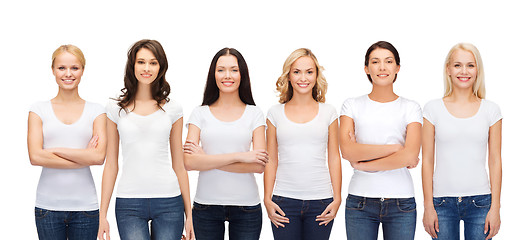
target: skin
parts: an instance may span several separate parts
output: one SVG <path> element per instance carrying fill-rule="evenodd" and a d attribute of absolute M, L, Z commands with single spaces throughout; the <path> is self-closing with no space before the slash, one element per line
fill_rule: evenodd
<path fill-rule="evenodd" d="M 365 171 L 380 171 L 397 169 L 405 167 L 410 168 L 416 167 L 419 162 L 418 156 L 421 144 L 421 123 L 414 122 L 407 125 L 406 136 L 404 147 L 398 144 L 379 145 L 365 144 L 358 144 L 355 138 L 354 119 L 344 115 L 340 117 L 339 141 L 343 158 L 349 161 L 352 167 L 358 170 Z M 371 76 L 373 85 L 371 93 L 368 96 L 371 100 L 383 103 L 396 100 L 398 97 L 393 90 L 393 84 L 396 74 L 399 72 L 400 66 L 396 64 L 393 53 L 388 50 L 379 48 L 371 52 L 369 59 L 369 65 L 364 67 L 365 72 Z"/>
<path fill-rule="evenodd" d="M 290 68 L 289 81 L 293 89 L 293 94 L 292 99 L 285 104 L 285 113 L 288 119 L 294 122 L 301 123 L 305 123 L 311 121 L 317 114 L 319 110 L 319 103 L 312 96 L 312 90 L 316 83 L 317 79 L 317 69 L 313 60 L 309 57 L 301 57 L 294 62 Z M 278 145 L 276 135 L 276 127 L 267 119 L 267 144 L 270 160 L 266 167 L 264 174 L 264 203 L 267 210 L 268 216 L 275 227 L 284 227 L 289 223 L 289 219 L 278 205 L 272 201 L 272 197 L 278 164 Z M 328 163 L 334 196 L 334 199 L 321 214 L 316 217 L 316 221 L 320 222 L 319 225 L 326 225 L 335 218 L 341 202 L 341 167 L 338 140 L 338 122 L 336 119 L 329 127 L 328 146 Z"/>
<path fill-rule="evenodd" d="M 443 98 L 444 103 L 450 114 L 458 118 L 467 118 L 476 114 L 481 104 L 481 99 L 474 95 L 472 88 L 476 80 L 478 72 L 475 59 L 471 52 L 459 49 L 454 51 L 447 66 L 447 72 L 452 82 L 453 88 L 452 94 Z M 489 233 L 486 239 L 494 237 L 499 231 L 501 222 L 500 217 L 500 199 L 502 179 L 502 165 L 501 152 L 502 130 L 502 120 L 500 120 L 489 128 L 488 149 L 488 163 L 492 196 L 492 204 L 485 221 L 485 233 Z M 438 217 L 433 202 L 433 178 L 435 157 L 435 129 L 434 125 L 424 118 L 422 157 L 423 155 L 422 174 L 422 179 L 424 198 L 424 211 L 423 224 L 426 231 L 432 238 L 437 238 L 437 233 L 441 231 L 441 227 L 438 223 Z"/>
<path fill-rule="evenodd" d="M 199 144 L 201 128 L 189 123 L 187 139 L 184 148 L 184 152 L 185 166 L 187 170 L 191 170 L 204 171 L 214 169 L 237 173 L 262 173 L 266 164 L 268 163 L 268 155 L 265 149 L 265 130 L 264 126 L 259 127 L 254 130 L 252 134 L 253 138 L 253 150 L 246 152 L 240 152 L 224 154 L 206 154 Z M 230 122 L 235 121 L 241 117 L 245 110 L 246 106 L 239 97 L 238 90 L 241 78 L 237 58 L 231 55 L 219 57 L 215 69 L 215 77 L 219 91 L 219 99 L 208 107 L 214 117 L 221 121 Z"/>
<path fill-rule="evenodd" d="M 118 165 L 119 143 L 120 137 L 115 123 L 107 118 L 106 120 L 108 137 L 107 158 L 103 173 L 101 197 L 100 220 L 98 239 L 110 239 L 110 228 L 107 219 L 108 208 L 115 184 L 119 169 Z M 138 81 L 138 88 L 136 94 L 135 103 L 131 104 L 126 108 L 137 114 L 145 116 L 149 115 L 159 110 L 157 103 L 152 97 L 150 89 L 150 84 L 156 79 L 160 67 L 153 53 L 149 49 L 142 48 L 136 53 L 135 71 L 135 75 Z M 170 136 L 170 148 L 172 160 L 172 167 L 176 174 L 178 179 L 181 193 L 183 199 L 186 219 L 185 222 L 185 234 L 182 239 L 195 239 L 192 221 L 190 193 L 188 175 L 183 163 L 182 138 L 182 133 L 183 119 L 181 118 L 172 125 Z"/>
<path fill-rule="evenodd" d="M 106 135 L 105 114 L 101 114 L 94 120 L 92 138 L 84 149 L 58 148 L 53 148 L 43 149 L 43 130 L 41 118 L 33 112 L 30 112 L 28 118 L 28 151 L 30 163 L 35 166 L 40 166 L 49 168 L 70 169 L 81 168 L 93 165 L 99 165 L 103 164 L 106 153 Z M 51 100 L 53 111 L 58 120 L 67 125 L 77 122 L 83 113 L 85 102 L 78 94 L 78 86 L 84 71 L 80 62 L 72 53 L 64 52 L 57 56 L 52 67 L 52 71 L 59 89 L 57 95 Z"/>

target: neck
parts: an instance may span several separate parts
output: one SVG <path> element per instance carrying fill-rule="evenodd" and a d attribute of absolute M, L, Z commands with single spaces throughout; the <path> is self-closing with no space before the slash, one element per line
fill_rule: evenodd
<path fill-rule="evenodd" d="M 55 102 L 62 103 L 72 103 L 76 102 L 83 101 L 79 95 L 78 93 L 78 89 L 76 88 L 72 90 L 64 90 L 60 88 L 59 89 L 57 96 L 53 99 Z"/>
<path fill-rule="evenodd" d="M 144 101 L 153 100 L 153 97 L 151 93 L 150 85 L 148 85 L 142 84 L 138 82 L 138 86 L 137 91 L 135 95 L 135 100 Z"/>
<path fill-rule="evenodd" d="M 317 103 L 317 102 L 312 96 L 311 92 L 306 94 L 299 94 L 295 92 L 294 92 L 292 97 L 290 101 L 288 101 L 288 104 L 295 105 L 306 105 L 312 103 Z"/>
<path fill-rule="evenodd" d="M 391 85 L 383 86 L 373 85 L 372 92 L 368 95 L 370 99 L 371 99 L 378 102 L 388 102 L 396 100 L 399 96 L 395 94 L 393 90 L 393 84 L 389 84 Z"/>
<path fill-rule="evenodd" d="M 212 105 L 220 106 L 224 107 L 231 106 L 236 106 L 245 105 L 242 101 L 239 96 L 238 91 L 234 91 L 234 92 L 227 93 L 223 92 L 219 92 L 219 97 L 216 102 L 215 101 Z"/>
<path fill-rule="evenodd" d="M 470 88 L 466 88 L 462 89 L 458 88 L 453 88 L 453 91 L 451 95 L 449 97 L 453 100 L 451 101 L 460 102 L 472 102 L 478 100 L 477 96 L 474 95 L 472 89 Z"/>

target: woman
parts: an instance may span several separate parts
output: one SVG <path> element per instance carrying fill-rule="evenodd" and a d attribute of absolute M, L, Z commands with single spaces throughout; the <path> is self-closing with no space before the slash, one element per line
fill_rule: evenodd
<path fill-rule="evenodd" d="M 107 105 L 108 147 L 108 155 L 103 174 L 99 238 L 103 240 L 104 234 L 109 239 L 109 226 L 106 215 L 118 172 L 119 139 L 121 141 L 123 160 L 123 170 L 117 190 L 115 211 L 118 228 L 121 239 L 181 239 L 184 226 L 184 211 L 186 216 L 185 223 L 185 235 L 193 240 L 192 220 L 188 176 L 184 167 L 181 137 L 183 124 L 181 104 L 169 100 L 170 87 L 165 78 L 168 65 L 165 53 L 160 43 L 154 40 L 140 40 L 130 48 L 125 72 L 123 94 L 116 100 Z M 171 153 L 168 153 L 169 145 Z"/>
<path fill-rule="evenodd" d="M 340 144 L 343 157 L 349 161 L 355 170 L 349 185 L 349 194 L 346 201 L 346 227 L 348 239 L 377 239 L 379 224 L 382 224 L 384 238 L 401 240 L 414 239 L 416 220 L 416 207 L 412 179 L 408 169 L 416 167 L 421 143 L 421 128 L 422 116 L 420 106 L 415 102 L 399 96 L 394 93 L 393 86 L 400 68 L 400 59 L 397 50 L 388 42 L 381 41 L 373 44 L 366 52 L 364 69 L 369 80 L 372 84 L 372 90 L 369 94 L 354 98 L 347 99 L 343 105 L 341 113 Z"/>
<path fill-rule="evenodd" d="M 264 201 L 270 219 L 272 223 L 272 228 L 275 239 L 312 239 L 316 240 L 329 239 L 333 222 L 341 202 L 341 167 L 338 140 L 338 116 L 334 107 L 324 103 L 327 86 L 326 80 L 322 73 L 323 68 L 319 64 L 315 56 L 309 49 L 302 48 L 296 50 L 288 57 L 283 66 L 283 72 L 277 81 L 277 90 L 280 94 L 280 104 L 272 107 L 268 112 L 267 129 L 267 141 L 270 160 L 266 167 L 264 175 L 265 194 Z"/>
<path fill-rule="evenodd" d="M 185 165 L 188 170 L 200 170 L 196 195 L 194 200 L 193 217 L 197 240 L 224 239 L 224 222 L 229 221 L 229 239 L 234 240 L 241 239 L 246 240 L 259 239 L 262 225 L 262 213 L 256 180 L 253 173 L 262 173 L 268 160 L 268 156 L 265 150 L 265 122 L 261 110 L 255 106 L 250 87 L 250 80 L 247 65 L 241 54 L 233 48 L 224 48 L 215 55 L 210 66 L 202 104 L 194 110 L 189 119 L 187 140 L 184 146 L 185 158 Z M 253 143 L 253 151 L 249 150 Z"/>
<path fill-rule="evenodd" d="M 100 165 L 104 163 L 106 148 L 106 129 L 104 108 L 98 104 L 85 101 L 79 96 L 78 87 L 85 68 L 85 59 L 81 50 L 73 45 L 63 45 L 56 49 L 52 56 L 52 71 L 58 85 L 58 95 L 51 100 L 34 103 L 31 107 L 28 120 L 28 151 L 31 164 L 37 166 L 42 166 L 42 171 L 37 190 L 35 217 L 39 239 L 96 239 L 99 215 L 97 195 L 89 165 Z"/>
<path fill-rule="evenodd" d="M 435 239 L 460 239 L 459 221 L 464 220 L 464 231 L 465 239 L 490 239 L 497 234 L 500 226 L 500 202 L 502 170 L 501 149 L 502 116 L 499 107 L 494 103 L 485 99 L 484 74 L 482 60 L 476 47 L 467 43 L 459 43 L 452 48 L 447 56 L 444 67 L 445 94 L 442 99 L 432 100 L 424 106 L 423 148 L 422 153 L 423 158 L 422 173 L 425 211 L 423 222 L 426 231 Z M 489 179 L 486 170 L 486 156 L 488 152 Z"/>

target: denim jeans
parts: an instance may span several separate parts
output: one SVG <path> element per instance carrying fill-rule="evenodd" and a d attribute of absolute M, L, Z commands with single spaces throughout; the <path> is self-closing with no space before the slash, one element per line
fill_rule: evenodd
<path fill-rule="evenodd" d="M 329 240 L 330 235 L 333 224 L 333 220 L 326 225 L 319 225 L 320 222 L 316 222 L 316 216 L 320 215 L 333 200 L 332 198 L 317 200 L 302 200 L 273 195 L 272 201 L 278 205 L 284 212 L 289 220 L 289 223 L 284 223 L 285 227 L 276 227 L 272 224 L 273 235 L 275 240 Z"/>
<path fill-rule="evenodd" d="M 382 223 L 383 235 L 385 240 L 414 240 L 416 224 L 416 204 L 414 198 L 371 198 L 361 197 L 349 194 L 346 201 L 346 208 L 345 213 L 347 240 L 374 240 L 378 239 L 378 232 L 379 224 Z"/>
<path fill-rule="evenodd" d="M 151 240 L 149 239 L 177 240 L 181 239 L 184 226 L 184 206 L 181 194 L 180 196 L 167 198 L 116 198 L 115 212 L 119 234 L 122 240 Z M 151 227 L 151 231 L 149 231 L 149 220 Z"/>
<path fill-rule="evenodd" d="M 195 234 L 197 240 L 215 240 L 224 239 L 224 235 L 225 231 L 224 222 L 229 221 L 229 240 L 257 240 L 259 239 L 262 226 L 262 210 L 260 204 L 253 206 L 238 206 L 216 205 L 205 205 L 194 202 L 193 211 L 193 223 Z"/>
<path fill-rule="evenodd" d="M 439 231 L 437 234 L 439 240 L 456 240 L 460 239 L 460 220 L 464 220 L 464 240 L 484 240 L 488 234 L 484 234 L 485 220 L 491 206 L 491 194 L 481 195 L 462 197 L 437 197 L 433 198 L 434 206 L 438 217 Z"/>
<path fill-rule="evenodd" d="M 44 240 L 64 240 L 68 239 L 73 240 L 95 240 L 97 236 L 99 224 L 99 210 L 89 211 L 53 211 L 35 207 L 35 220 L 39 239 Z"/>

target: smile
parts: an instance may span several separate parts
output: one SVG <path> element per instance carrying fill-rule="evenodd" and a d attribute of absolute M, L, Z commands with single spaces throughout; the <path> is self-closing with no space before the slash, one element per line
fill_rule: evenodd
<path fill-rule="evenodd" d="M 149 78 L 153 75 L 151 74 L 144 73 L 140 75 L 145 78 Z"/>
<path fill-rule="evenodd" d="M 233 85 L 234 83 L 234 81 L 222 81 L 222 85 L 227 86 L 228 87 Z"/>
<path fill-rule="evenodd" d="M 302 88 L 305 88 L 309 86 L 309 83 L 297 83 L 298 86 Z"/>
<path fill-rule="evenodd" d="M 457 77 L 460 81 L 465 82 L 469 81 L 471 78 L 472 77 Z"/>

